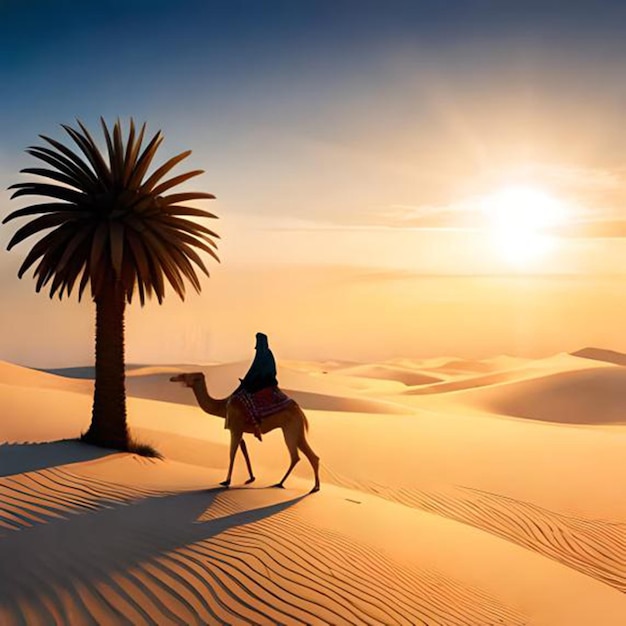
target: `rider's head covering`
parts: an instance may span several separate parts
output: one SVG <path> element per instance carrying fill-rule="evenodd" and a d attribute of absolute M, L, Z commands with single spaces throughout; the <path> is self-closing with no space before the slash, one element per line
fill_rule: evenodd
<path fill-rule="evenodd" d="M 256 334 L 256 344 L 255 349 L 268 349 L 269 347 L 268 342 L 268 338 L 266 334 L 259 332 L 257 333 Z"/>

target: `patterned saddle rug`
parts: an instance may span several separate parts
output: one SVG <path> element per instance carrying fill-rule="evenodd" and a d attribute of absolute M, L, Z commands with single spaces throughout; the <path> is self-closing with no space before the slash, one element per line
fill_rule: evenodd
<path fill-rule="evenodd" d="M 294 401 L 277 387 L 268 387 L 257 392 L 251 393 L 242 388 L 237 390 L 234 395 L 242 404 L 245 408 L 249 418 L 253 424 L 259 424 L 263 418 L 268 417 L 290 406 Z"/>

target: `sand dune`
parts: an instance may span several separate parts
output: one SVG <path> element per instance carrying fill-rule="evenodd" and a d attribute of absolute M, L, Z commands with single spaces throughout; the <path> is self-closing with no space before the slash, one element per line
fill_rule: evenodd
<path fill-rule="evenodd" d="M 498 370 L 502 368 L 496 364 L 480 361 L 474 361 L 459 359 L 446 360 L 443 364 L 428 368 L 426 371 L 449 377 L 454 376 L 464 376 L 478 374 L 487 374 Z"/>
<path fill-rule="evenodd" d="M 172 385 L 169 381 L 170 377 L 181 372 L 204 371 L 211 391 L 218 397 L 224 397 L 238 385 L 238 377 L 244 374 L 246 365 L 242 363 L 232 363 L 227 365 L 199 366 L 187 365 L 165 366 L 131 366 L 127 372 L 126 388 L 129 396 L 197 406 L 192 394 L 179 385 Z M 339 385 L 335 378 L 331 381 L 309 374 L 301 375 L 283 368 L 284 379 L 295 385 L 294 389 L 281 385 L 283 390 L 306 410 L 344 411 L 362 413 L 402 414 L 410 411 L 400 403 L 355 395 L 353 386 L 347 390 Z M 10 380 L 17 378 L 22 386 L 69 390 L 93 394 L 93 368 L 85 367 L 53 369 L 46 372 L 5 364 L 5 370 L 0 369 L 0 383 L 4 376 Z M 372 392 L 372 385 L 367 385 L 364 390 Z M 380 384 L 375 390 L 381 391 Z M 341 381 L 346 380 L 342 374 Z"/>
<path fill-rule="evenodd" d="M 527 369 L 523 372 L 517 370 L 500 372 L 486 375 L 465 377 L 460 380 L 453 380 L 416 388 L 412 388 L 404 392 L 408 395 L 424 395 L 437 394 L 460 391 L 467 389 L 471 389 L 500 384 L 508 381 L 517 380 L 522 376 L 531 375 L 537 370 Z"/>
<path fill-rule="evenodd" d="M 0 564 L 0 615 L 4 624 L 63 621 L 63 616 L 72 615 L 75 623 L 113 621 L 126 617 L 132 624 L 173 622 L 178 623 L 287 623 L 316 624 L 339 623 L 463 623 L 464 618 L 476 623 L 522 624 L 521 616 L 489 596 L 441 573 L 408 567 L 371 546 L 315 523 L 315 508 L 324 503 L 305 503 L 301 495 L 270 490 L 211 490 L 159 491 L 138 485 L 125 487 L 92 476 L 93 470 L 65 466 L 26 472 L 0 481 L 3 504 L 3 558 Z M 98 463 L 95 473 L 100 475 L 107 464 L 120 464 L 138 474 L 123 455 Z M 184 476 L 186 468 L 169 468 Z M 43 566 L 38 555 L 48 553 Z"/>
<path fill-rule="evenodd" d="M 567 354 L 559 354 L 554 356 L 539 360 L 514 364 L 506 359 L 507 366 L 501 370 L 482 375 L 463 375 L 447 381 L 430 385 L 426 385 L 406 390 L 406 395 L 427 395 L 456 392 L 498 385 L 513 382 L 543 377 L 551 374 L 556 371 L 561 372 L 574 371 L 589 368 L 589 361 Z M 598 363 L 598 367 L 606 365 Z"/>
<path fill-rule="evenodd" d="M 626 369 L 608 367 L 558 373 L 537 379 L 518 382 L 490 389 L 466 394 L 464 400 L 477 405 L 486 410 L 513 416 L 553 422 L 576 424 L 626 424 Z"/>
<path fill-rule="evenodd" d="M 304 410 L 318 410 L 331 411 L 393 414 L 410 412 L 405 406 L 388 401 L 342 395 L 318 393 L 293 389 L 282 387 L 283 391 L 297 402 Z M 198 406 L 192 394 L 182 387 L 169 384 L 169 379 L 175 372 L 169 371 L 165 374 L 133 376 L 127 380 L 127 388 L 130 396 Z"/>
<path fill-rule="evenodd" d="M 93 384 L 88 380 L 71 380 L 63 376 L 56 375 L 51 373 L 0 361 L 0 384 L 5 383 L 12 386 L 29 387 L 43 389 L 61 389 L 65 391 L 73 391 L 93 393 Z"/>
<path fill-rule="evenodd" d="M 617 366 L 565 354 L 538 361 L 502 359 L 468 362 L 451 358 L 367 364 L 290 362 L 281 365 L 282 377 L 308 411 L 311 445 L 322 457 L 322 492 L 306 497 L 312 481 L 310 466 L 300 462 L 284 491 L 267 488 L 283 474 L 289 459 L 279 431 L 248 443 L 258 481 L 248 488 L 215 489 L 225 473 L 228 439 L 221 420 L 201 412 L 188 390 L 167 381 L 171 373 L 200 368 L 186 365 L 134 367 L 129 373 L 129 421 L 136 436 L 160 449 L 167 459 L 159 461 L 96 449 L 67 440 L 85 428 L 89 420 L 92 382 L 1 364 L 0 393 L 4 416 L 0 429 L 0 624 L 204 624 L 501 624 L 626 624 L 626 505 L 620 495 L 625 477 L 626 428 L 616 424 L 625 381 Z M 248 363 L 202 365 L 214 394 L 228 392 Z M 430 394 L 416 394 L 393 375 L 411 373 L 415 381 L 434 365 L 447 380 L 430 385 Z M 586 426 L 569 427 L 553 419 L 569 406 L 570 419 Z M 239 461 L 233 478 L 241 485 L 244 469 Z M 514 419 L 522 413 L 534 420 Z"/>
<path fill-rule="evenodd" d="M 594 360 L 602 361 L 607 363 L 611 363 L 622 366 L 626 365 L 626 354 L 625 354 L 611 350 L 589 347 L 573 352 L 573 356 Z"/>
<path fill-rule="evenodd" d="M 389 487 L 385 485 L 351 481 L 332 473 L 328 478 L 336 483 L 413 507 L 450 518 L 486 530 L 553 559 L 626 593 L 626 522 L 607 521 L 602 519 L 589 519 L 557 513 L 529 503 L 501 495 L 470 488 L 458 487 L 452 490 L 431 492 Z"/>
<path fill-rule="evenodd" d="M 360 365 L 342 369 L 341 373 L 345 375 L 377 379 L 398 381 L 408 386 L 412 386 L 435 383 L 440 381 L 440 378 L 422 373 L 413 369 L 399 367 L 391 365 L 379 364 L 375 365 Z"/>

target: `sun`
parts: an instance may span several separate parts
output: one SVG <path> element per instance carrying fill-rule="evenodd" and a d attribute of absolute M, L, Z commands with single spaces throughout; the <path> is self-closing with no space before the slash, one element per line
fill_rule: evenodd
<path fill-rule="evenodd" d="M 524 185 L 504 187 L 485 197 L 481 203 L 481 207 L 487 222 L 487 226 L 500 257 L 517 268 L 524 269 L 536 264 L 555 248 L 558 239 L 548 233 L 550 229 L 566 222 L 568 218 L 568 210 L 564 202 L 542 189 Z"/>

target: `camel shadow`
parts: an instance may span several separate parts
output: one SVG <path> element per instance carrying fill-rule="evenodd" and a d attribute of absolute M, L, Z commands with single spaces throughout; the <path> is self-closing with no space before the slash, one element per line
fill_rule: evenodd
<path fill-rule="evenodd" d="M 25 618 L 26 610 L 39 614 L 44 622 L 59 613 L 67 617 L 68 597 L 79 612 L 85 608 L 80 598 L 84 590 L 95 590 L 104 582 L 115 593 L 123 594 L 136 610 L 141 610 L 138 601 L 127 595 L 119 581 L 121 573 L 148 567 L 162 571 L 169 556 L 214 537 L 275 516 L 300 502 L 304 495 L 223 516 L 201 521 L 224 489 L 215 489 L 144 498 L 129 502 L 117 503 L 85 513 L 50 519 L 45 523 L 0 535 L 0 607 L 18 623 Z M 208 596 L 210 581 L 196 580 L 195 585 L 208 586 L 203 590 L 188 588 L 208 610 L 209 606 L 204 598 Z M 170 592 L 166 577 L 155 577 L 155 583 L 166 593 Z"/>
<path fill-rule="evenodd" d="M 7 476 L 70 464 L 93 460 L 114 453 L 114 451 L 91 446 L 74 439 L 69 439 L 57 441 L 37 443 L 33 442 L 17 443 L 0 443 L 0 477 Z"/>

